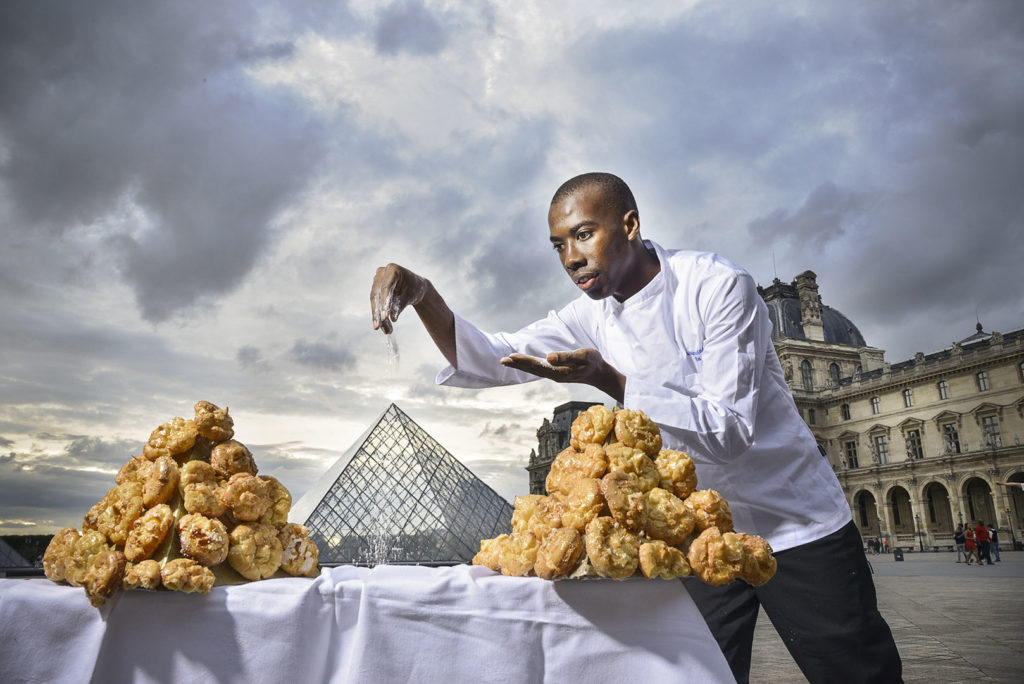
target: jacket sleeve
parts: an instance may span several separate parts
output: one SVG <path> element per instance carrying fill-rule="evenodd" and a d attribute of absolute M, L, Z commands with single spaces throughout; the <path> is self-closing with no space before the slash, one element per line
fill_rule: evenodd
<path fill-rule="evenodd" d="M 754 440 L 754 428 L 762 392 L 761 384 L 767 375 L 765 366 L 768 355 L 775 354 L 771 339 L 771 323 L 752 278 L 745 272 L 730 269 L 725 275 L 718 275 L 702 284 L 697 294 L 697 312 L 703 331 L 703 344 L 699 354 L 699 372 L 688 378 L 682 386 L 673 386 L 627 377 L 624 404 L 627 408 L 641 408 L 677 441 L 689 449 L 698 449 L 707 460 L 720 463 L 734 459 L 749 449 Z M 681 302 L 676 302 L 676 306 L 687 306 Z"/>
<path fill-rule="evenodd" d="M 517 384 L 539 380 L 539 376 L 503 366 L 499 363 L 500 359 L 513 353 L 518 353 L 541 357 L 552 351 L 574 350 L 583 346 L 594 346 L 582 329 L 577 315 L 571 304 L 557 312 L 549 312 L 548 316 L 513 333 L 486 333 L 455 313 L 455 326 L 457 366 L 448 365 L 437 374 L 436 382 L 443 385 L 467 388 L 479 388 Z"/>

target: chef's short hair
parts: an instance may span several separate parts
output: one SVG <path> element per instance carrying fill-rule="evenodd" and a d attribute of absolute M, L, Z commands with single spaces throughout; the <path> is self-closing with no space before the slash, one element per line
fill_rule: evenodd
<path fill-rule="evenodd" d="M 554 195 L 551 201 L 552 206 L 583 189 L 598 188 L 601 192 L 606 202 L 619 211 L 623 215 L 629 211 L 637 211 L 637 206 L 633 194 L 626 183 L 620 178 L 610 173 L 598 172 L 590 172 L 573 177 L 561 185 Z"/>

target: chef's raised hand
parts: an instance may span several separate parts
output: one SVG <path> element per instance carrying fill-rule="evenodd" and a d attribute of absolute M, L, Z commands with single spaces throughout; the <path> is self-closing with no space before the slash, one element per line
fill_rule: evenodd
<path fill-rule="evenodd" d="M 595 387 L 621 402 L 623 398 L 625 385 L 625 377 L 603 359 L 601 355 L 596 349 L 584 348 L 578 350 L 551 352 L 542 358 L 521 354 L 512 354 L 501 359 L 501 365 L 559 382 L 588 384 Z"/>
<path fill-rule="evenodd" d="M 407 306 L 414 306 L 422 301 L 428 290 L 428 281 L 409 270 L 391 262 L 386 266 L 378 268 L 372 283 L 370 297 L 373 329 L 380 329 L 386 334 L 390 334 L 393 328 L 392 324 Z"/>

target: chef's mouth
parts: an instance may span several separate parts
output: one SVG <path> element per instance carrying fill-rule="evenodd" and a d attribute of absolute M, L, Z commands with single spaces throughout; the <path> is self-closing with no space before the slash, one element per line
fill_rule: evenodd
<path fill-rule="evenodd" d="M 581 290 L 586 291 L 590 289 L 596 282 L 597 274 L 587 274 L 582 276 L 578 276 L 574 279 L 576 284 Z"/>

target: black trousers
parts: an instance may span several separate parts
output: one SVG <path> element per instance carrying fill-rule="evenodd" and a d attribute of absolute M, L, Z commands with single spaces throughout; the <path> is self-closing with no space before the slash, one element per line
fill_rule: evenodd
<path fill-rule="evenodd" d="M 889 627 L 878 612 L 874 585 L 856 526 L 852 522 L 840 530 L 819 540 L 775 554 L 778 565 L 777 574 L 762 587 L 752 587 L 741 580 L 719 587 L 709 587 L 695 578 L 687 578 L 684 583 L 717 640 L 738 682 L 742 684 L 749 681 L 752 642 L 759 606 L 763 608 L 804 675 L 811 683 L 902 682 L 902 663 Z"/>
<path fill-rule="evenodd" d="M 990 564 L 992 563 L 990 552 L 990 542 L 981 541 L 977 543 L 978 549 L 979 564 L 983 562 Z"/>

